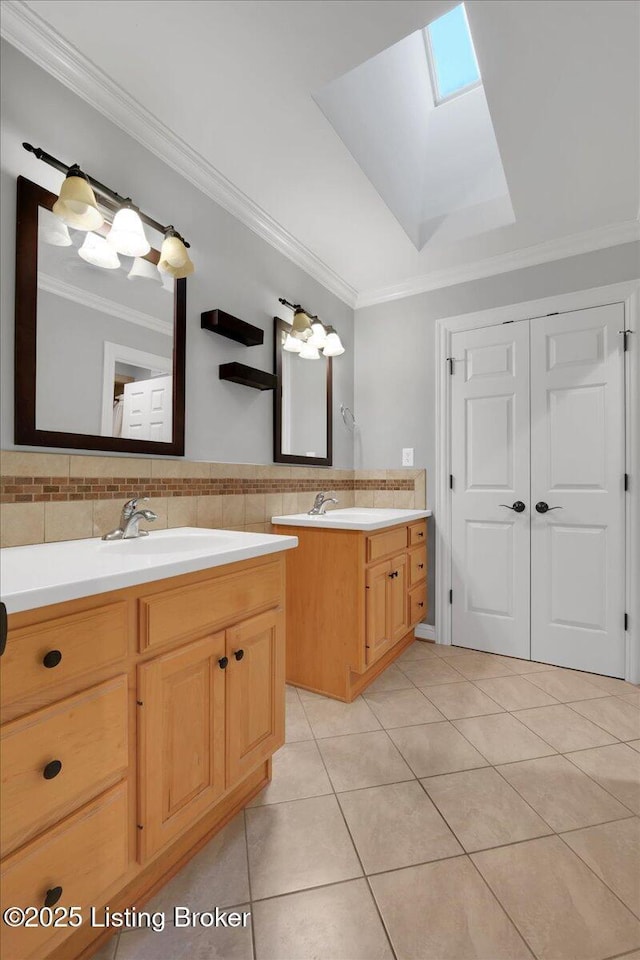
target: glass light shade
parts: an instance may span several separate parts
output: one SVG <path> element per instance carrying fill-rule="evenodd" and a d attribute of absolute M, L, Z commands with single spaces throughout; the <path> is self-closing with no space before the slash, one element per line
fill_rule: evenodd
<path fill-rule="evenodd" d="M 195 269 L 193 263 L 188 257 L 186 261 L 181 267 L 175 267 L 161 259 L 158 265 L 158 269 L 164 274 L 168 274 L 175 279 L 184 279 L 194 273 Z"/>
<path fill-rule="evenodd" d="M 53 211 L 65 224 L 79 230 L 89 231 L 98 229 L 104 222 L 104 218 L 98 209 L 94 193 L 89 183 L 85 177 L 72 174 L 67 176 L 62 185 L 59 197 L 54 204 Z"/>
<path fill-rule="evenodd" d="M 307 359 L 314 360 L 320 358 L 320 354 L 317 347 L 313 346 L 310 342 L 304 342 L 300 350 L 299 355 L 301 359 Z"/>
<path fill-rule="evenodd" d="M 111 229 L 107 237 L 108 242 L 116 252 L 126 256 L 135 257 L 141 257 L 148 253 L 151 248 L 144 231 L 142 222 L 137 212 L 130 207 L 121 207 L 115 215 Z"/>
<path fill-rule="evenodd" d="M 324 326 L 321 322 L 316 320 L 312 324 L 312 335 L 308 342 L 319 349 L 323 349 L 326 344 L 327 338 L 327 332 Z"/>
<path fill-rule="evenodd" d="M 289 334 L 287 334 L 283 345 L 283 349 L 288 352 L 295 353 L 300 353 L 303 345 L 301 341 L 295 338 Z"/>
<path fill-rule="evenodd" d="M 163 283 L 162 277 L 156 265 L 146 259 L 142 258 L 136 257 L 128 274 L 128 279 L 132 280 L 139 279 L 143 279 L 158 283 Z"/>
<path fill-rule="evenodd" d="M 328 334 L 326 344 L 323 351 L 324 356 L 330 357 L 342 355 L 345 351 L 345 350 L 337 333 L 333 332 Z"/>
<path fill-rule="evenodd" d="M 189 260 L 188 252 L 183 242 L 178 236 L 172 234 L 165 236 L 161 249 L 160 261 L 164 262 L 173 268 L 179 268 L 185 265 Z"/>
<path fill-rule="evenodd" d="M 293 337 L 302 340 L 308 340 L 312 335 L 311 321 L 309 317 L 300 307 L 295 310 L 291 333 Z"/>
<path fill-rule="evenodd" d="M 89 231 L 82 245 L 77 252 L 81 258 L 92 265 L 108 269 L 116 269 L 120 266 L 120 262 L 116 252 L 107 242 L 105 238 Z"/>
<path fill-rule="evenodd" d="M 40 207 L 38 213 L 38 230 L 40 238 L 44 243 L 56 246 L 70 246 L 72 242 L 67 226 L 61 219 L 46 208 Z"/>

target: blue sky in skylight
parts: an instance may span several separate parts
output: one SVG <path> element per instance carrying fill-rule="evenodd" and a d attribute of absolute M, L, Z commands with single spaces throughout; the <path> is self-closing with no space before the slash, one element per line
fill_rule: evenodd
<path fill-rule="evenodd" d="M 430 24 L 428 28 L 433 67 L 438 88 L 437 99 L 441 100 L 480 80 L 480 76 L 476 60 L 471 37 L 463 4 L 460 4 Z"/>

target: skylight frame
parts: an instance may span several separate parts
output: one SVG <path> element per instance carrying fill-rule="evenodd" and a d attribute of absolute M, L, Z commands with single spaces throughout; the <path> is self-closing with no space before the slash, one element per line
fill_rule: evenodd
<path fill-rule="evenodd" d="M 459 88 L 444 96 L 440 95 L 439 85 L 436 66 L 436 60 L 431 42 L 430 29 L 431 23 L 436 22 L 439 18 L 426 25 L 422 30 L 434 102 L 435 107 L 448 102 L 482 85 L 482 78 L 469 23 L 465 4 L 462 2 L 453 6 L 451 10 L 458 6 L 462 7 L 465 22 L 470 41 L 471 50 L 479 78 Z"/>

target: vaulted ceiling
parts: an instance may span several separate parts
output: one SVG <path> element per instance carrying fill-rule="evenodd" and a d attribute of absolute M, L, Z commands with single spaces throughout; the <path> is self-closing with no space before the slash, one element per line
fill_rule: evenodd
<path fill-rule="evenodd" d="M 342 290 L 356 292 L 360 304 L 428 286 L 434 279 L 532 250 L 553 250 L 555 242 L 571 236 L 576 250 L 606 245 L 603 240 L 637 236 L 640 156 L 639 5 L 632 0 L 467 0 L 466 6 L 491 116 L 516 222 L 458 241 L 434 238 L 418 251 L 313 99 L 323 87 L 426 24 L 455 4 L 449 0 L 169 0 L 154 4 L 140 0 L 31 0 L 6 6 L 37 25 L 41 19 L 79 52 L 79 63 L 87 58 L 217 171 L 286 235 Z M 3 31 L 12 41 L 12 22 Z"/>

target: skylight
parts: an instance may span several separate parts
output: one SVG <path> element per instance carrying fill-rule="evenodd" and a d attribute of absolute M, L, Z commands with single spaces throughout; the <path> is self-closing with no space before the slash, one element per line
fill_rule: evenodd
<path fill-rule="evenodd" d="M 471 36 L 464 4 L 460 4 L 431 23 L 426 29 L 427 47 L 436 103 L 443 102 L 478 84 L 481 78 Z"/>

